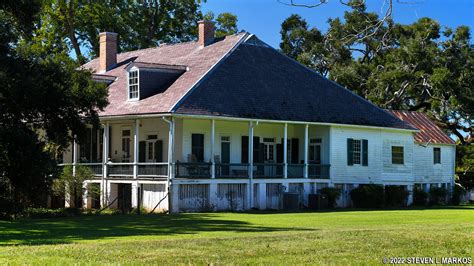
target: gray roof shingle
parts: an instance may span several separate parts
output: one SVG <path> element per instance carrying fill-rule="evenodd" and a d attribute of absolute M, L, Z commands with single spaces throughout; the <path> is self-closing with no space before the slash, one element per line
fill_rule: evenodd
<path fill-rule="evenodd" d="M 323 77 L 265 44 L 254 40 L 242 43 L 222 62 L 200 82 L 198 86 L 175 108 L 175 113 L 267 119 L 274 120 L 299 121 L 360 125 L 406 129 L 416 129 L 412 126 L 339 85 Z"/>

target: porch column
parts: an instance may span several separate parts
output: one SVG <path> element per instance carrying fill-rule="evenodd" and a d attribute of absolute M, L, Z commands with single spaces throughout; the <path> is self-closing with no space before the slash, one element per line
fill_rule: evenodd
<path fill-rule="evenodd" d="M 141 122 L 137 119 L 135 120 L 134 135 L 134 150 L 133 173 L 133 178 L 136 179 L 137 179 L 138 175 L 138 166 L 139 144 L 139 122 Z"/>
<path fill-rule="evenodd" d="M 107 204 L 107 199 L 108 199 L 107 195 L 108 191 L 107 180 L 106 181 L 107 175 L 107 166 L 109 150 L 109 122 L 106 122 L 104 126 L 103 137 L 103 169 L 100 195 L 101 197 L 101 207 L 105 207 Z"/>
<path fill-rule="evenodd" d="M 173 179 L 174 177 L 173 165 L 174 155 L 174 138 L 175 122 L 173 118 L 170 119 L 172 120 L 168 120 L 164 118 L 167 123 L 168 121 L 169 126 L 168 145 L 168 173 L 169 179 Z"/>
<path fill-rule="evenodd" d="M 175 121 L 172 116 L 169 120 L 165 117 L 161 118 L 166 122 L 167 122 L 169 127 L 168 136 L 168 173 L 167 182 L 168 204 L 168 210 L 171 212 L 179 212 L 178 205 L 179 200 L 178 196 L 178 192 L 179 186 L 175 184 L 173 187 L 172 181 L 174 178 L 173 164 L 174 156 L 174 141 Z"/>
<path fill-rule="evenodd" d="M 211 178 L 215 178 L 215 164 L 214 155 L 215 137 L 215 119 L 212 119 L 211 122 L 211 143 L 210 150 L 211 150 L 210 154 L 211 158 L 210 157 L 211 163 Z"/>
<path fill-rule="evenodd" d="M 74 135 L 73 140 L 73 164 L 72 173 L 74 177 L 76 174 L 77 157 L 78 156 L 77 152 L 78 148 L 77 141 L 77 137 L 78 136 Z"/>
<path fill-rule="evenodd" d="M 304 141 L 304 178 L 308 178 L 308 141 L 309 129 L 309 125 L 307 124 L 305 124 Z"/>
<path fill-rule="evenodd" d="M 288 125 L 286 122 L 284 125 L 284 130 L 283 147 L 283 159 L 284 167 L 283 172 L 284 178 L 288 178 L 288 171 L 287 154 L 287 138 L 288 138 L 287 134 L 288 129 Z"/>
<path fill-rule="evenodd" d="M 253 143 L 254 127 L 253 122 L 249 121 L 249 131 L 248 152 L 249 174 L 248 172 L 249 179 L 249 183 L 247 191 L 248 191 L 247 200 L 249 209 L 253 208 Z"/>

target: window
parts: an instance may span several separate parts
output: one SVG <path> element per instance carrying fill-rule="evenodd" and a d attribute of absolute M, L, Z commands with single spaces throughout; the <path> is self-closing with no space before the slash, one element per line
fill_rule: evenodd
<path fill-rule="evenodd" d="M 155 144 L 158 138 L 159 137 L 155 134 L 153 135 L 147 135 L 147 145 L 146 143 L 147 161 L 150 162 L 154 162 L 158 159 L 156 157 L 155 159 L 156 150 L 155 152 L 156 146 L 156 144 Z"/>
<path fill-rule="evenodd" d="M 400 146 L 392 146 L 392 164 L 404 164 L 404 147 Z"/>
<path fill-rule="evenodd" d="M 368 166 L 368 140 L 362 139 L 347 139 L 347 159 L 348 165 L 357 165 Z"/>
<path fill-rule="evenodd" d="M 129 159 L 130 157 L 130 142 L 131 130 L 122 130 L 122 155 L 123 159 Z"/>
<path fill-rule="evenodd" d="M 312 163 L 317 164 L 321 164 L 321 145 L 322 141 L 321 138 L 311 138 L 309 142 L 309 162 Z"/>
<path fill-rule="evenodd" d="M 192 153 L 195 157 L 195 159 L 199 162 L 203 162 L 204 160 L 204 134 L 192 134 Z"/>
<path fill-rule="evenodd" d="M 275 142 L 275 138 L 263 138 L 264 150 L 264 160 L 267 161 L 274 161 Z"/>
<path fill-rule="evenodd" d="M 353 140 L 353 164 L 361 164 L 361 140 Z"/>
<path fill-rule="evenodd" d="M 434 163 L 435 164 L 441 164 L 441 149 L 439 147 L 435 147 L 434 149 L 433 147 Z"/>
<path fill-rule="evenodd" d="M 129 99 L 131 100 L 140 98 L 139 97 L 139 85 L 138 70 L 131 70 L 128 75 L 128 79 L 129 95 Z"/>

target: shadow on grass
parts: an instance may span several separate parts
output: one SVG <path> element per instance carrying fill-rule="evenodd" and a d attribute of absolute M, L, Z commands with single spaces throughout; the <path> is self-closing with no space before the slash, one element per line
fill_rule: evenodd
<path fill-rule="evenodd" d="M 72 243 L 78 240 L 94 240 L 115 237 L 138 236 L 158 236 L 190 234 L 196 234 L 206 232 L 218 231 L 225 232 L 265 232 L 288 231 L 308 231 L 316 229 L 288 227 L 267 227 L 257 226 L 244 221 L 226 220 L 217 219 L 215 214 L 199 213 L 189 214 L 157 215 L 144 215 L 140 216 L 128 215 L 113 215 L 85 216 L 65 218 L 47 219 L 26 219 L 13 222 L 0 222 L 0 246 L 11 245 L 30 245 L 63 244 Z"/>
<path fill-rule="evenodd" d="M 329 213 L 352 212 L 358 212 L 381 211 L 401 211 L 424 210 L 470 210 L 474 211 L 474 204 L 466 204 L 464 205 L 452 206 L 448 205 L 430 206 L 421 206 L 399 207 L 395 207 L 373 208 L 341 208 L 327 209 L 317 210 L 305 209 L 293 211 L 277 210 L 267 210 L 263 211 L 259 210 L 252 210 L 244 212 L 250 214 L 280 214 L 303 213 Z"/>

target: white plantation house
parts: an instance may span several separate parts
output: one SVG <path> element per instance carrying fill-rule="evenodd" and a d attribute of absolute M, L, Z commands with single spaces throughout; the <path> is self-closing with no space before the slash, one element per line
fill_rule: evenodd
<path fill-rule="evenodd" d="M 422 113 L 383 110 L 277 51 L 249 33 L 241 33 L 223 38 L 214 38 L 213 24 L 204 21 L 199 23 L 199 41 L 168 45 L 118 54 L 116 33 L 100 33 L 100 56 L 82 67 L 93 70 L 95 81 L 108 83 L 110 105 L 99 114 L 103 128 L 92 128 L 86 140 L 75 142 L 64 156 L 64 164 L 85 165 L 93 170 L 95 177 L 84 184 L 86 188 L 100 186 L 100 200 L 94 200 L 89 194 L 84 196 L 85 207 L 110 206 L 114 208 L 128 208 L 140 205 L 150 210 L 191 211 L 207 209 L 218 210 L 277 209 L 282 207 L 281 196 L 283 192 L 297 192 L 303 204 L 307 204 L 308 196 L 327 186 L 340 187 L 343 192 L 338 202 L 341 207 L 350 205 L 349 190 L 363 184 L 403 185 L 409 192 L 417 185 L 427 189 L 432 186 L 452 187 L 454 178 L 455 143 Z"/>

